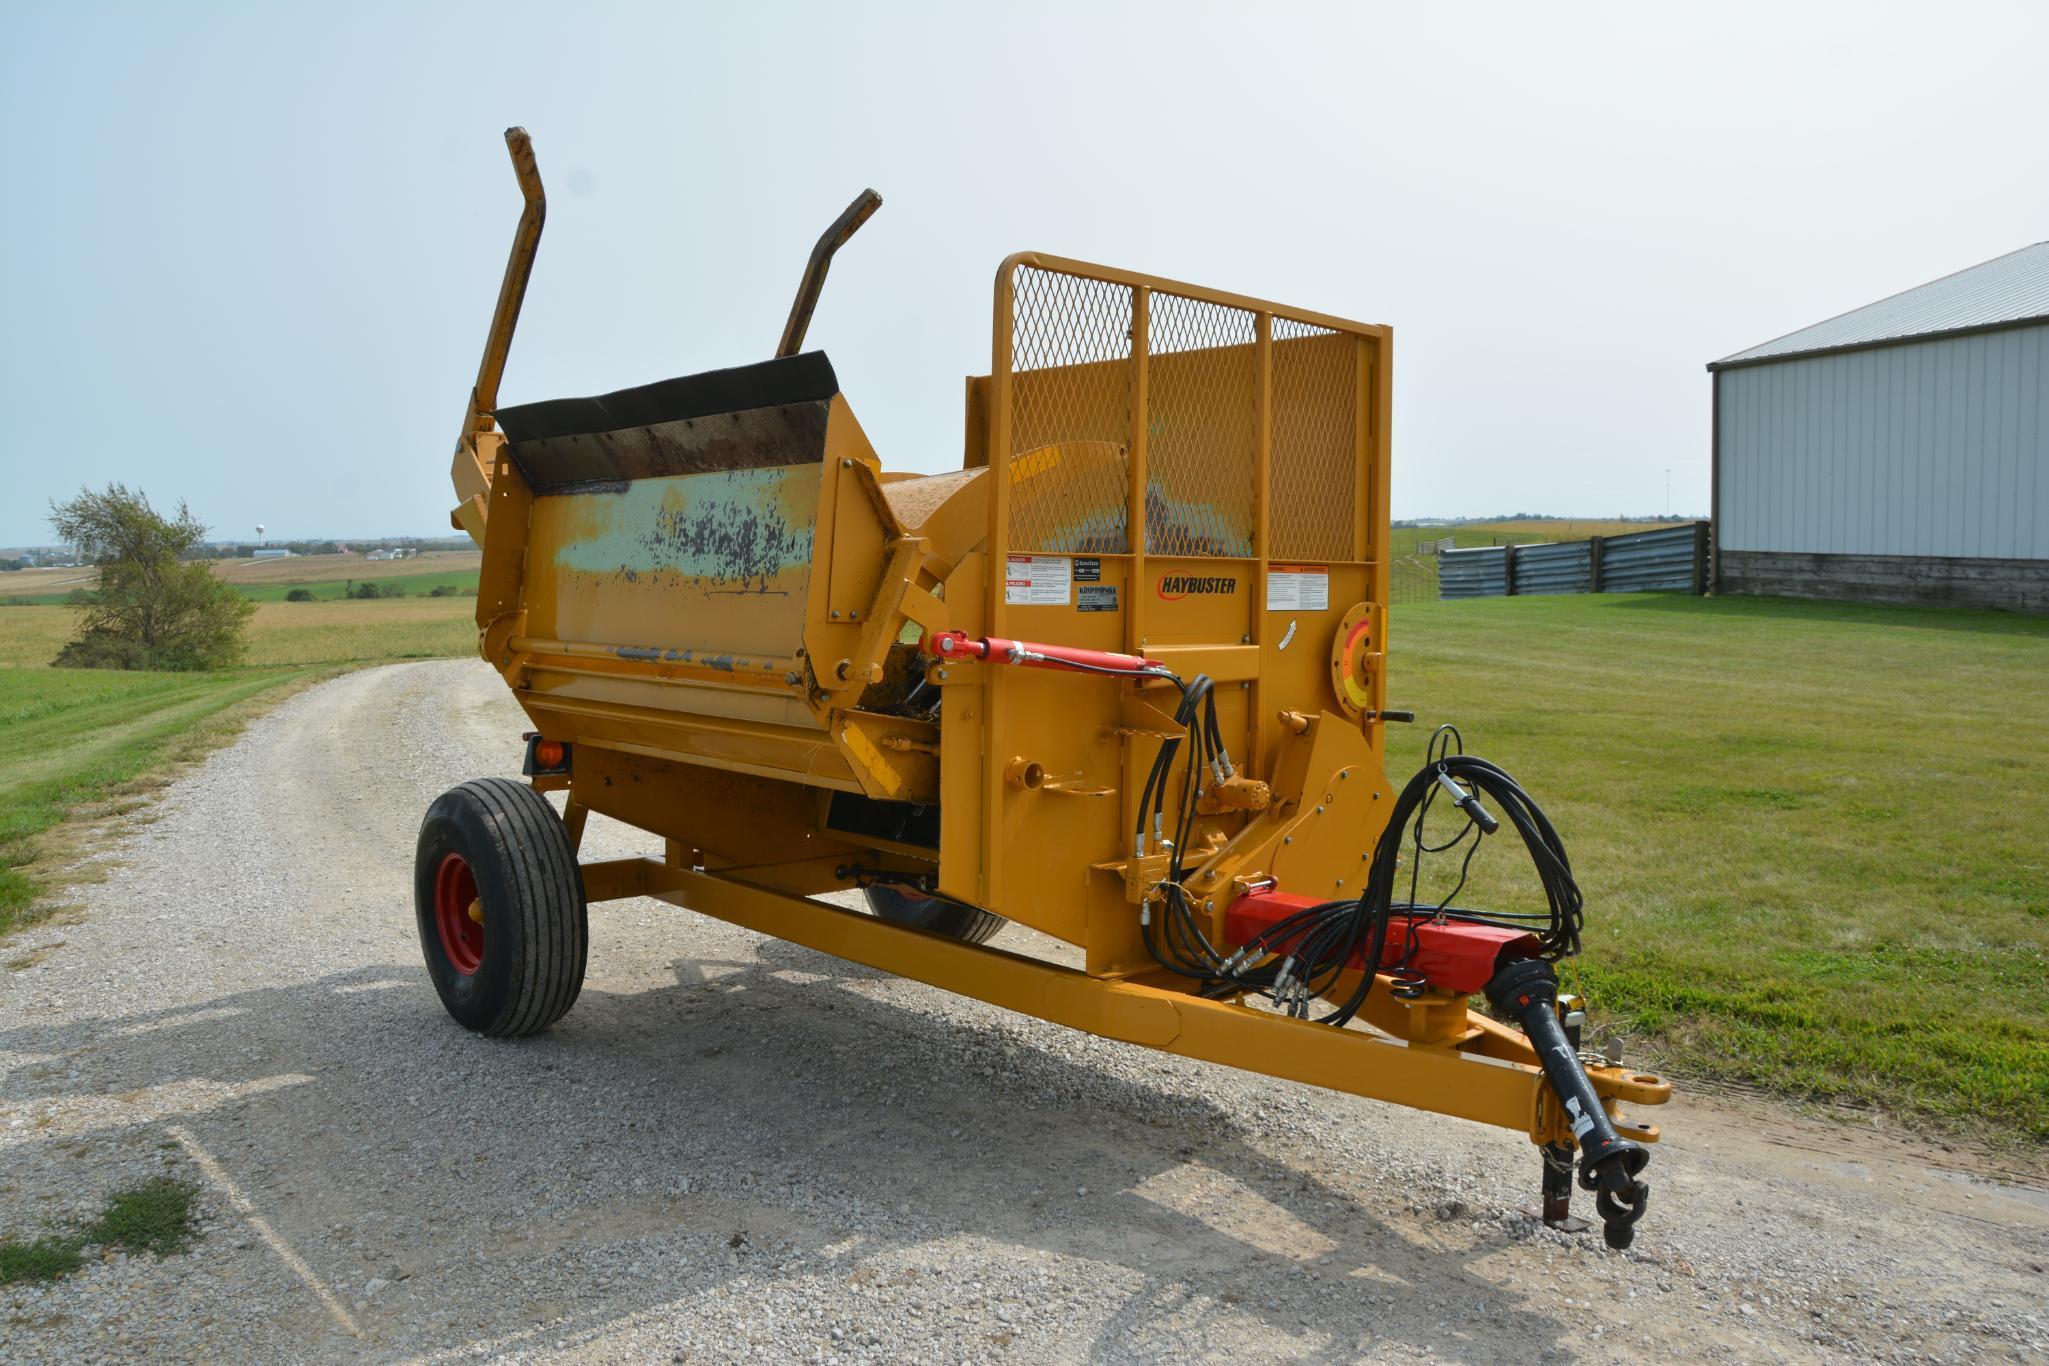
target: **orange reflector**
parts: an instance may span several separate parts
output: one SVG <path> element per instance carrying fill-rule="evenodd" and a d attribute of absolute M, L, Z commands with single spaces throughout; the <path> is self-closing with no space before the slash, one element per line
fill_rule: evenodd
<path fill-rule="evenodd" d="M 561 767 L 566 756 L 565 745 L 561 742 L 542 738 L 535 743 L 533 753 L 536 769 L 551 770 Z"/>

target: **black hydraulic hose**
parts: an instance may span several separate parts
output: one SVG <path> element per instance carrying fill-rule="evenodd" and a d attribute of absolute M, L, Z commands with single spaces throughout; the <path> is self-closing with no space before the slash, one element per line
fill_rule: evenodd
<path fill-rule="evenodd" d="M 1557 1016 L 1557 978 L 1549 962 L 1522 958 L 1501 968 L 1485 989 L 1495 1009 L 1518 1020 L 1536 1052 L 1546 1076 L 1564 1108 L 1581 1153 L 1579 1180 L 1584 1189 L 1597 1192 L 1596 1204 L 1604 1224 L 1604 1239 L 1611 1248 L 1624 1249 L 1633 1242 L 1634 1226 L 1645 1211 L 1650 1186 L 1636 1178 L 1650 1158 L 1646 1146 L 1618 1136 Z"/>

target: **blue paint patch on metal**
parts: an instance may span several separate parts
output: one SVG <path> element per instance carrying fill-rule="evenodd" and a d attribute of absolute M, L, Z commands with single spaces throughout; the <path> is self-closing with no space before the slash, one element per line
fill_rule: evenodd
<path fill-rule="evenodd" d="M 813 550 L 818 474 L 814 464 L 634 480 L 620 494 L 584 503 L 582 533 L 561 547 L 557 561 L 565 568 L 596 574 L 615 574 L 632 584 L 644 576 L 674 575 L 733 592 L 772 593 L 779 576 L 791 569 L 808 569 Z"/>

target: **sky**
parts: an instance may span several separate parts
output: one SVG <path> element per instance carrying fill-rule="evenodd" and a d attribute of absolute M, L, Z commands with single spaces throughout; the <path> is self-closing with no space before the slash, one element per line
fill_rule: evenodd
<path fill-rule="evenodd" d="M 1708 507 L 1709 360 L 2049 236 L 2040 54 L 2049 48 L 2049 6 L 1849 5 L 886 4 L 46 4 L 0 1 L 0 546 L 47 543 L 49 500 L 116 480 L 191 510 L 224 538 L 448 534 L 448 466 L 520 202 L 500 132 L 527 127 L 551 194 L 547 229 L 501 395 L 509 403 L 594 393 L 768 356 L 813 239 L 858 190 L 872 184 L 886 204 L 836 261 L 812 330 L 888 468 L 938 472 L 960 464 L 962 375 L 987 372 L 994 266 L 1026 248 L 1145 271 L 1395 328 L 1394 516 L 1704 514 Z"/>

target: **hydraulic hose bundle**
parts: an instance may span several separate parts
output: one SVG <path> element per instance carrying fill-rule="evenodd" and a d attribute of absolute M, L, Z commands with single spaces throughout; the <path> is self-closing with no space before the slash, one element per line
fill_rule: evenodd
<path fill-rule="evenodd" d="M 1148 819 L 1154 842 L 1167 845 L 1168 874 L 1155 885 L 1161 912 L 1156 922 L 1149 903 L 1141 915 L 1148 949 L 1163 967 L 1199 980 L 1205 996 L 1265 995 L 1292 1017 L 1309 1018 L 1311 1000 L 1324 996 L 1354 965 L 1381 965 L 1399 995 L 1416 995 L 1426 984 L 1410 967 L 1422 920 L 1454 921 L 1523 931 L 1535 936 L 1538 954 L 1506 962 L 1485 989 L 1498 1012 L 1517 1021 L 1530 1039 L 1581 1149 L 1580 1185 L 1596 1193 L 1608 1245 L 1627 1248 L 1647 1203 L 1648 1185 L 1636 1178 L 1650 1156 L 1646 1147 L 1617 1135 L 1559 1021 L 1554 962 L 1579 952 L 1584 906 L 1561 837 L 1539 806 L 1508 773 L 1485 759 L 1463 753 L 1457 729 L 1443 726 L 1432 737 L 1425 764 L 1401 790 L 1375 850 L 1361 896 L 1307 907 L 1274 923 L 1226 957 L 1209 941 L 1184 889 L 1182 856 L 1206 769 L 1220 781 L 1231 769 L 1217 734 L 1211 681 L 1201 676 L 1184 688 L 1177 720 L 1186 730 L 1184 799 L 1170 843 L 1161 835 L 1166 789 L 1182 739 L 1164 741 L 1141 799 L 1135 853 L 1145 854 Z M 1482 840 L 1502 827 L 1497 811 L 1514 827 L 1535 869 L 1547 903 L 1543 912 L 1483 911 L 1454 905 Z M 1423 858 L 1462 849 L 1458 876 L 1450 892 L 1433 904 L 1419 900 Z M 1358 1015 L 1375 986 L 1379 973 L 1365 969 L 1346 997 L 1317 1019 L 1340 1027 Z M 1465 821 L 1451 838 L 1433 845 L 1426 833 L 1427 816 L 1441 798 L 1462 814 Z M 1396 899 L 1403 850 L 1410 852 L 1406 897 Z M 1404 940 L 1390 963 L 1388 942 L 1398 920 Z"/>
<path fill-rule="evenodd" d="M 1186 888 L 1186 853 L 1207 787 L 1229 781 L 1236 773 L 1221 736 L 1213 682 L 1206 674 L 1184 681 L 1163 664 L 1140 657 L 942 631 L 920 644 L 927 655 L 1174 683 L 1182 696 L 1173 718 L 1180 732 L 1162 740 L 1139 797 L 1132 847 L 1135 859 L 1164 850 L 1167 866 L 1140 907 L 1141 932 L 1149 954 L 1165 969 L 1197 981 L 1201 994 L 1214 998 L 1262 994 L 1291 1016 L 1308 1019 L 1311 1000 L 1328 997 L 1347 971 L 1358 970 L 1350 992 L 1319 1020 L 1340 1027 L 1357 1017 L 1384 971 L 1395 994 L 1413 998 L 1432 986 L 1415 965 L 1422 924 L 1453 922 L 1512 931 L 1536 952 L 1514 952 L 1498 965 L 1484 989 L 1497 1011 L 1520 1022 L 1560 1103 L 1581 1153 L 1579 1182 L 1596 1195 L 1608 1245 L 1627 1248 L 1647 1202 L 1648 1185 L 1637 1179 L 1649 1150 L 1617 1135 L 1558 1016 L 1555 962 L 1579 952 L 1584 906 L 1562 839 L 1540 807 L 1505 770 L 1464 750 L 1457 728 L 1442 725 L 1429 741 L 1425 765 L 1402 787 L 1373 853 L 1364 889 L 1358 897 L 1306 906 L 1263 928 L 1227 955 L 1212 942 Z M 1543 912 L 1485 911 L 1454 905 L 1483 839 L 1501 829 L 1498 810 L 1514 828 L 1533 864 L 1547 904 Z M 1452 890 L 1434 904 L 1420 901 L 1422 860 L 1463 849 Z M 1427 817 L 1441 798 L 1465 818 L 1452 838 L 1433 845 L 1426 834 Z M 1169 835 L 1168 806 L 1178 763 L 1182 784 Z M 1396 899 L 1403 850 L 1410 852 L 1406 897 Z M 1403 939 L 1389 957 L 1389 942 L 1398 921 Z M 1558 1149 L 1556 1163 L 1569 1162 L 1569 1149 Z"/>
<path fill-rule="evenodd" d="M 1385 965 L 1389 937 L 1399 917 L 1407 941 L 1390 975 L 1400 988 L 1420 982 L 1406 973 L 1417 917 L 1524 930 L 1536 936 L 1542 959 L 1552 961 L 1578 953 L 1583 905 L 1562 841 L 1542 810 L 1507 773 L 1486 760 L 1458 751 L 1458 731 L 1446 726 L 1433 735 L 1428 762 L 1401 790 L 1374 853 L 1361 896 L 1308 907 L 1272 925 L 1226 957 L 1204 936 L 1182 887 L 1181 850 L 1200 785 L 1190 782 L 1166 877 L 1156 884 L 1165 911 L 1155 927 L 1147 916 L 1148 945 L 1162 966 L 1202 980 L 1206 995 L 1268 995 L 1287 1013 L 1307 1019 L 1311 1000 L 1324 994 L 1354 961 Z M 1483 912 L 1454 904 L 1483 836 L 1500 829 L 1488 803 L 1506 814 L 1529 852 L 1548 902 L 1545 912 Z M 1457 885 L 1435 904 L 1419 901 L 1422 858 L 1464 847 Z M 1466 818 L 1456 836 L 1431 845 L 1424 825 L 1438 799 L 1449 799 Z M 1322 1022 L 1342 1025 L 1356 1016 L 1374 987 L 1375 974 L 1368 972 Z M 1183 719 L 1190 730 L 1190 777 L 1212 741 Z M 1180 740 L 1165 741 L 1154 767 L 1154 781 L 1170 771 Z M 1145 811 L 1163 800 L 1149 779 L 1136 852 L 1144 853 Z M 1411 848 L 1406 898 L 1396 899 L 1403 847 Z M 1190 715 L 1201 677 L 1185 693 L 1181 717 Z"/>

